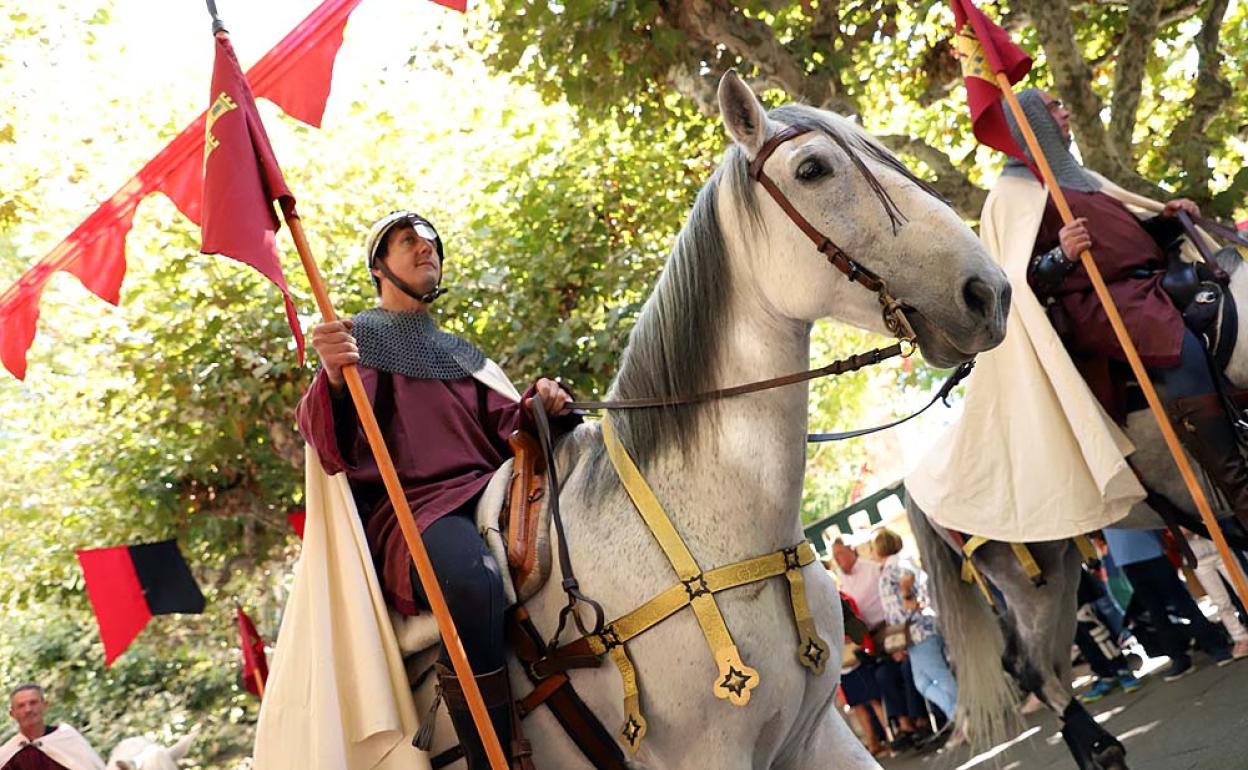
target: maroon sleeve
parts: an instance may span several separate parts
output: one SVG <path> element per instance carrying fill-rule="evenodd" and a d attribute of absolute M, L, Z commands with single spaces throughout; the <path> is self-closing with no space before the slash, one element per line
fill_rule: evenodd
<path fill-rule="evenodd" d="M 537 435 L 537 425 L 523 404 L 537 395 L 535 382 L 523 394 L 519 402 L 513 401 L 491 388 L 481 385 L 486 390 L 486 426 L 502 447 L 507 445 L 507 439 L 517 430 L 522 430 L 533 435 Z M 551 427 L 555 439 L 570 431 L 582 422 L 581 416 L 576 414 L 568 414 L 550 419 Z M 571 392 L 565 385 L 559 384 L 570 396 Z"/>
<path fill-rule="evenodd" d="M 317 374 L 312 384 L 297 406 L 296 417 L 299 429 L 305 440 L 315 448 L 327 474 L 333 475 L 350 469 L 354 464 L 347 461 L 340 447 L 347 446 L 349 453 L 353 438 L 358 431 L 358 423 L 349 394 L 344 388 L 339 395 L 333 394 L 327 375 L 322 368 Z"/>

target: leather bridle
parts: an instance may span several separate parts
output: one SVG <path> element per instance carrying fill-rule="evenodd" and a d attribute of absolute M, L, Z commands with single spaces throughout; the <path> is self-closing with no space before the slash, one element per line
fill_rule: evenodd
<path fill-rule="evenodd" d="M 902 306 L 889 292 L 886 282 L 877 275 L 854 260 L 838 245 L 809 222 L 793 205 L 764 170 L 765 164 L 777 148 L 789 141 L 809 133 L 812 129 L 788 125 L 765 142 L 749 166 L 750 177 L 759 182 L 790 219 L 812 242 L 827 259 L 831 265 L 844 274 L 849 281 L 857 283 L 876 294 L 881 304 L 884 323 L 891 333 L 904 342 L 914 344 L 915 334 L 904 314 Z"/>
<path fill-rule="evenodd" d="M 885 327 L 899 339 L 896 343 L 845 358 L 819 368 L 703 393 L 669 397 L 656 397 L 602 401 L 573 401 L 568 408 L 584 410 L 616 410 L 679 406 L 706 402 L 766 390 L 809 380 L 851 372 L 896 356 L 907 357 L 914 353 L 916 336 L 904 313 L 903 306 L 889 293 L 886 281 L 854 260 L 830 238 L 822 233 L 802 215 L 766 173 L 763 166 L 779 146 L 813 130 L 789 125 L 765 141 L 749 167 L 749 177 L 759 182 L 795 225 L 807 236 L 833 267 L 845 275 L 847 279 L 875 293 L 881 305 Z M 852 432 L 855 436 L 874 430 Z M 814 434 L 820 436 L 844 436 L 837 434 Z"/>

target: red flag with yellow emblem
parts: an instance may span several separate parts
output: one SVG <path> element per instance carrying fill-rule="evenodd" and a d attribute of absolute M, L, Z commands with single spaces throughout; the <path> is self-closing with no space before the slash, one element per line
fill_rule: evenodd
<path fill-rule="evenodd" d="M 978 141 L 1030 164 L 1029 160 L 1010 132 L 1001 101 L 1003 95 L 997 85 L 996 73 L 1004 73 L 1011 84 L 1017 83 L 1029 72 L 1032 65 L 1032 58 L 1011 40 L 1008 33 L 990 20 L 971 0 L 951 0 L 955 21 L 954 47 L 961 64 L 972 120 L 973 133 Z"/>
<path fill-rule="evenodd" d="M 296 312 L 281 268 L 275 235 L 281 223 L 273 205 L 277 200 L 286 212 L 294 212 L 295 199 L 286 184 L 256 106 L 253 95 L 226 34 L 222 32 L 216 35 L 216 51 L 209 106 L 206 115 L 201 253 L 227 256 L 252 266 L 274 283 L 283 294 L 287 319 L 297 344 L 301 364 L 303 359 L 303 339 Z"/>

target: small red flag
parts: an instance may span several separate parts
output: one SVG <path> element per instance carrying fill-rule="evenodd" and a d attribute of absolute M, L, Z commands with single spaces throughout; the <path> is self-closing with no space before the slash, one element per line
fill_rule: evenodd
<path fill-rule="evenodd" d="M 105 650 L 105 662 L 108 667 L 122 653 L 142 630 L 153 615 L 180 613 L 201 613 L 205 605 L 204 598 L 174 539 L 162 542 L 76 551 L 83 571 L 89 598 L 96 616 Z"/>
<path fill-rule="evenodd" d="M 1011 40 L 1008 33 L 995 24 L 970 0 L 951 0 L 955 21 L 954 43 L 955 55 L 960 59 L 972 120 L 973 135 L 982 143 L 1030 164 L 1026 155 L 1013 137 L 1006 122 L 1001 93 L 996 82 L 996 73 L 1004 73 L 1011 84 L 1017 83 L 1028 73 L 1032 65 L 1032 58 Z"/>
<path fill-rule="evenodd" d="M 467 6 L 467 0 L 431 0 L 436 4 L 464 13 L 466 12 Z"/>
<path fill-rule="evenodd" d="M 224 255 L 252 266 L 272 281 L 282 292 L 288 321 L 297 343 L 300 364 L 303 360 L 303 339 L 295 309 L 281 267 L 275 238 L 281 222 L 273 207 L 273 201 L 279 201 L 285 211 L 294 211 L 295 200 L 285 182 L 259 115 L 252 93 L 227 36 L 220 32 L 216 37 L 216 53 L 205 132 L 201 253 Z"/>
<path fill-rule="evenodd" d="M 242 678 L 244 687 L 253 694 L 262 697 L 262 683 L 267 682 L 268 670 L 264 639 L 258 634 L 253 622 L 240 606 L 235 608 L 240 631 L 243 660 Z"/>
<path fill-rule="evenodd" d="M 287 513 L 287 521 L 302 541 L 304 535 L 306 520 L 306 510 Z"/>

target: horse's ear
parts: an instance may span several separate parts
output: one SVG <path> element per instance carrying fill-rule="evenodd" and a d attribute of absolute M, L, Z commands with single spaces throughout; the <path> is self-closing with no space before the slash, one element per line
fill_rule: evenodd
<path fill-rule="evenodd" d="M 725 128 L 736 143 L 740 144 L 751 159 L 755 158 L 765 139 L 767 117 L 762 104 L 749 87 L 738 75 L 735 70 L 730 69 L 722 76 L 718 89 L 718 101 Z"/>
<path fill-rule="evenodd" d="M 179 740 L 171 747 L 168 750 L 169 755 L 175 762 L 181 760 L 188 752 L 190 747 L 196 736 L 196 732 L 192 732 Z"/>

